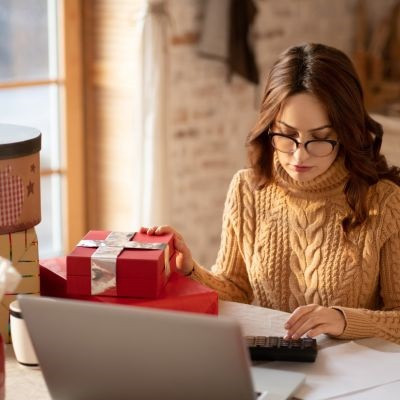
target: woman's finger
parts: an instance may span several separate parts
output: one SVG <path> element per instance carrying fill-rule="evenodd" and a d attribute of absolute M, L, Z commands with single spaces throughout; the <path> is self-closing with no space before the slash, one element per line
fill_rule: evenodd
<path fill-rule="evenodd" d="M 144 229 L 143 227 L 143 231 L 141 230 L 142 233 L 146 233 L 149 235 L 161 235 L 171 233 L 173 233 L 175 237 L 180 238 L 178 239 L 183 239 L 181 235 L 173 228 L 171 226 L 165 225 L 161 225 L 163 226 L 154 226 L 150 228 L 147 228 L 147 232 L 145 227 Z"/>
<path fill-rule="evenodd" d="M 158 226 L 154 226 L 150 227 L 145 227 L 141 228 L 140 232 L 143 233 L 147 233 L 145 234 L 151 235 L 155 234 L 157 231 L 160 227 Z"/>
<path fill-rule="evenodd" d="M 156 226 L 154 226 L 147 229 L 147 232 L 143 232 L 148 234 L 146 235 L 151 235 L 155 233 L 155 232 L 158 227 Z"/>
<path fill-rule="evenodd" d="M 175 231 L 172 227 L 165 225 L 161 225 L 163 226 L 158 226 L 155 232 L 157 234 L 171 233 L 175 233 Z"/>
<path fill-rule="evenodd" d="M 175 249 L 178 251 L 183 253 L 187 252 L 188 249 L 185 243 L 182 239 L 177 238 L 176 237 L 174 241 Z"/>
<path fill-rule="evenodd" d="M 156 234 L 160 234 L 173 233 L 176 238 L 182 239 L 182 237 L 175 229 L 170 226 L 166 225 L 164 225 L 158 227 L 155 232 Z"/>
<path fill-rule="evenodd" d="M 315 315 L 311 316 L 307 315 L 304 319 L 301 320 L 299 324 L 297 324 L 294 328 L 289 330 L 287 334 L 288 337 L 293 339 L 297 339 L 301 337 L 309 331 L 314 328 L 318 326 L 323 322 L 319 316 Z"/>
<path fill-rule="evenodd" d="M 297 320 L 294 324 L 291 325 L 289 329 L 287 329 L 287 335 L 291 337 L 309 320 L 311 319 L 315 319 L 316 314 L 315 311 L 312 311 L 312 312 L 305 314 L 304 314 L 299 318 Z"/>
<path fill-rule="evenodd" d="M 312 304 L 311 305 L 301 306 L 296 308 L 291 315 L 284 325 L 285 329 L 289 329 L 293 327 L 303 316 L 308 314 L 313 311 L 316 307 L 316 305 Z"/>

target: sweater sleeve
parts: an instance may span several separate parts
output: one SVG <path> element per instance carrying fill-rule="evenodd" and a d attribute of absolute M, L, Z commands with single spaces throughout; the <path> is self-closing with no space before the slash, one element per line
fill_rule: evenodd
<path fill-rule="evenodd" d="M 218 292 L 220 299 L 245 303 L 250 303 L 253 299 L 253 292 L 249 281 L 245 263 L 241 251 L 235 229 L 237 225 L 239 216 L 239 207 L 240 195 L 239 191 L 240 181 L 240 170 L 232 180 L 228 191 L 223 214 L 221 240 L 216 262 L 210 271 L 195 263 L 191 278 L 202 283 Z"/>
<path fill-rule="evenodd" d="M 387 217 L 390 221 L 391 226 L 395 228 L 394 231 L 384 243 L 381 249 L 380 256 L 380 294 L 382 305 L 380 310 L 374 310 L 339 307 L 332 307 L 339 310 L 345 315 L 346 325 L 344 332 L 338 338 L 351 339 L 369 337 L 379 337 L 400 344 L 400 195 L 398 190 L 396 195 L 392 197 L 391 203 L 388 207 Z"/>

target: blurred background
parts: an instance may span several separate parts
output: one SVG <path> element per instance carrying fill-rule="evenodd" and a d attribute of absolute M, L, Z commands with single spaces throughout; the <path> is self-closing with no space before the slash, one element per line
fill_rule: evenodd
<path fill-rule="evenodd" d="M 400 164 L 400 0 L 100 0 L 0 0 L 0 122 L 32 126 L 42 131 L 41 173 L 42 222 L 38 227 L 40 258 L 62 255 L 69 251 L 89 229 L 132 231 L 147 225 L 171 224 L 183 234 L 195 258 L 208 268 L 213 264 L 219 244 L 223 206 L 228 186 L 234 172 L 246 166 L 245 138 L 257 118 L 267 72 L 278 55 L 289 46 L 306 41 L 319 42 L 334 46 L 346 52 L 354 61 L 364 87 L 368 110 L 385 126 L 384 153 L 392 164 Z"/>

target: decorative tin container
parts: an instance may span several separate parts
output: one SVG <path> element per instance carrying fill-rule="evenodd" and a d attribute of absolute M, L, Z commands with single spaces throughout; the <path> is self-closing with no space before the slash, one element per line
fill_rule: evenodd
<path fill-rule="evenodd" d="M 40 165 L 39 152 L 41 148 L 41 133 L 36 129 L 27 127 L 4 124 L 0 124 L 0 234 L 11 233 L 31 228 L 38 224 L 41 220 L 40 195 Z"/>

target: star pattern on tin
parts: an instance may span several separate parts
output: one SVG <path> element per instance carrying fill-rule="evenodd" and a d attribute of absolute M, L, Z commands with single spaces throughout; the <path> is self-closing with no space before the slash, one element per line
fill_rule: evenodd
<path fill-rule="evenodd" d="M 27 184 L 27 188 L 28 192 L 27 195 L 28 197 L 31 193 L 33 196 L 34 190 L 34 183 L 30 181 L 29 182 L 28 186 Z"/>
<path fill-rule="evenodd" d="M 31 164 L 30 169 L 31 172 L 34 173 L 36 169 L 36 168 L 35 164 Z"/>

